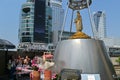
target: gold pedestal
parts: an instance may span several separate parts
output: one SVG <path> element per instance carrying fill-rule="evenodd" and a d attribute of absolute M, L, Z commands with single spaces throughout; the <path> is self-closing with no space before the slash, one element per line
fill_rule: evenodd
<path fill-rule="evenodd" d="M 69 39 L 90 39 L 91 37 L 82 32 L 78 31 L 80 32 L 77 32 L 70 37 Z"/>

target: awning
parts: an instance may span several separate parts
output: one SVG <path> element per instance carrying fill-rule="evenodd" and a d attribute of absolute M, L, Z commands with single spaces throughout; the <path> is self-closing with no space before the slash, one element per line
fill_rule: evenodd
<path fill-rule="evenodd" d="M 14 45 L 10 42 L 6 40 L 2 39 L 0 39 L 0 49 L 14 49 L 15 47 L 15 45 Z"/>

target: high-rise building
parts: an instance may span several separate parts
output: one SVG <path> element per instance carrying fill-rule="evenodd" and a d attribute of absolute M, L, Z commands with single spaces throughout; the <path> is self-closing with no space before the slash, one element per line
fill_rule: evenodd
<path fill-rule="evenodd" d="M 42 44 L 43 47 L 43 44 L 47 44 L 52 42 L 52 31 L 51 33 L 52 29 L 52 10 L 50 6 L 49 5 L 49 0 L 27 0 L 27 2 L 22 5 L 20 20 L 19 35 L 19 43 L 20 43 L 18 47 L 26 47 L 31 46 L 31 44 L 39 47 Z"/>
<path fill-rule="evenodd" d="M 93 30 L 97 32 L 94 32 L 94 35 L 99 39 L 107 37 L 106 36 L 106 16 L 104 12 L 102 11 L 98 11 L 94 13 L 93 14 L 93 18 L 95 26 L 95 30 Z"/>
<path fill-rule="evenodd" d="M 19 35 L 18 38 L 19 36 L 19 41 L 20 43 L 25 42 L 33 42 L 34 27 L 34 2 L 30 0 L 26 0 L 28 1 L 22 5 L 20 19 Z"/>
<path fill-rule="evenodd" d="M 35 0 L 34 16 L 34 40 L 33 38 L 34 42 L 45 43 L 51 43 L 52 39 L 51 35 L 52 36 L 51 34 L 52 24 L 51 25 L 52 19 L 52 10 L 49 5 L 50 5 L 48 0 Z"/>
<path fill-rule="evenodd" d="M 95 30 L 94 34 L 96 37 L 97 38 L 103 41 L 104 41 L 107 51 L 108 52 L 110 56 L 119 56 L 120 54 L 120 39 L 119 41 L 120 38 L 108 37 L 106 35 L 106 17 L 105 12 L 101 11 L 97 11 L 99 12 L 95 12 L 93 15 L 93 16 L 95 27 L 94 32 Z"/>
<path fill-rule="evenodd" d="M 52 28 L 53 36 L 52 34 L 53 38 L 53 43 L 56 44 L 58 42 L 59 38 L 59 31 L 61 31 L 62 23 L 63 25 L 64 13 L 64 9 L 62 7 L 62 0 L 50 0 L 50 6 L 52 9 L 52 17 L 53 15 L 52 20 Z"/>
<path fill-rule="evenodd" d="M 38 48 L 38 47 L 40 48 L 42 44 L 42 48 L 44 47 L 45 49 L 45 45 L 50 44 L 48 43 L 53 43 L 58 41 L 58 36 L 60 35 L 56 35 L 60 29 L 61 31 L 62 22 L 63 24 L 64 10 L 62 8 L 62 4 L 61 0 L 27 0 L 27 2 L 22 5 L 20 19 L 19 36 L 18 35 L 19 39 L 19 44 L 18 48 L 20 47 L 27 48 L 33 45 L 35 45 L 31 48 Z"/>

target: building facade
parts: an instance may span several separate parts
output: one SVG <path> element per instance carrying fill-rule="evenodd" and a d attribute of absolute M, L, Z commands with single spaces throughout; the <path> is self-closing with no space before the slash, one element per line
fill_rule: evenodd
<path fill-rule="evenodd" d="M 106 36 L 106 17 L 105 12 L 101 11 L 96 11 L 98 12 L 94 12 L 93 15 L 93 19 L 95 27 L 94 32 L 95 30 L 94 35 L 97 36 L 95 37 L 99 39 L 107 37 Z"/>
<path fill-rule="evenodd" d="M 49 0 L 27 0 L 27 2 L 22 5 L 21 12 L 20 20 L 19 35 L 18 34 L 19 40 L 19 44 L 18 48 L 22 47 L 23 48 L 27 48 L 29 46 L 33 45 L 33 47 L 32 48 L 36 46 L 40 46 L 42 43 L 42 47 L 44 43 L 45 44 L 44 47 L 47 44 L 52 42 L 52 23 L 51 25 L 52 21 L 52 10 L 50 6 L 49 5 Z"/>
<path fill-rule="evenodd" d="M 20 44 L 22 42 L 32 42 L 33 40 L 33 36 L 34 32 L 33 34 L 34 29 L 33 25 L 34 27 L 34 5 L 33 1 L 29 0 L 27 0 L 27 2 L 22 5 L 20 19 L 19 35 L 18 38 L 19 36 L 19 40 Z"/>
<path fill-rule="evenodd" d="M 42 47 L 42 49 L 46 49 L 47 45 L 55 42 L 57 43 L 58 41 L 58 36 L 60 35 L 56 35 L 59 33 L 57 32 L 61 30 L 62 22 L 63 24 L 64 10 L 62 8 L 62 1 L 60 0 L 27 0 L 27 2 L 22 5 L 20 19 L 19 36 L 18 34 L 19 40 L 19 44 L 18 48 L 20 49 L 21 48 L 32 49 L 30 48 L 37 49 L 35 48 L 43 46 Z"/>
<path fill-rule="evenodd" d="M 34 40 L 33 38 L 34 41 L 32 42 L 46 43 L 51 43 L 52 39 L 51 37 L 51 33 L 52 23 L 51 25 L 52 17 L 52 11 L 49 5 L 49 1 L 48 3 L 47 0 L 35 0 L 34 16 Z"/>
<path fill-rule="evenodd" d="M 53 15 L 52 20 L 52 29 L 53 43 L 54 45 L 58 43 L 59 39 L 59 31 L 61 31 L 61 28 L 63 24 L 64 14 L 64 9 L 62 7 L 62 0 L 50 0 L 50 6 L 52 9 L 52 17 Z"/>
<path fill-rule="evenodd" d="M 110 56 L 114 56 L 115 57 L 120 56 L 120 38 L 103 38 L 102 40 L 104 41 L 107 51 L 108 52 Z"/>
<path fill-rule="evenodd" d="M 104 41 L 107 51 L 108 52 L 110 56 L 119 56 L 120 54 L 120 38 L 116 38 L 112 37 L 112 38 L 106 36 L 106 16 L 104 11 L 98 11 L 93 14 L 93 18 L 95 26 L 94 32 L 95 30 L 94 35 L 96 35 L 96 38 Z"/>

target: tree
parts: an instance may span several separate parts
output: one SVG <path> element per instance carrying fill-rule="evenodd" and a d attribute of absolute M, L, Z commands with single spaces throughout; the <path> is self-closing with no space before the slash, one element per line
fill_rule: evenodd
<path fill-rule="evenodd" d="M 117 60 L 116 58 L 116 63 L 117 61 L 120 66 L 120 58 L 119 56 Z"/>

